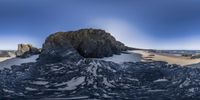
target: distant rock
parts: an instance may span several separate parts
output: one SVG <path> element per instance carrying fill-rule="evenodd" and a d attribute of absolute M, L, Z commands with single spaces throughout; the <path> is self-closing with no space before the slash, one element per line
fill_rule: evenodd
<path fill-rule="evenodd" d="M 77 55 L 74 57 L 81 56 L 87 58 L 98 58 L 111 56 L 114 54 L 120 54 L 122 51 L 127 50 L 127 47 L 122 43 L 118 41 L 116 41 L 116 39 L 108 33 L 103 30 L 97 29 L 83 29 L 76 31 L 62 32 L 58 32 L 49 36 L 46 40 L 44 44 L 43 43 L 42 53 L 40 57 L 40 58 L 44 58 L 43 56 L 47 55 L 50 56 L 55 56 L 63 58 L 69 58 L 68 53 Z M 79 54 L 74 54 L 77 53 L 78 52 Z M 79 58 L 81 58 L 82 57 L 77 57 Z"/>
<path fill-rule="evenodd" d="M 18 44 L 18 50 L 16 52 L 16 56 L 19 57 L 24 58 L 28 57 L 32 55 L 39 54 L 40 52 L 40 50 L 35 47 L 34 47 L 30 44 Z"/>
<path fill-rule="evenodd" d="M 191 58 L 192 59 L 199 59 L 200 58 L 200 54 L 194 54 L 196 55 L 192 55 Z"/>

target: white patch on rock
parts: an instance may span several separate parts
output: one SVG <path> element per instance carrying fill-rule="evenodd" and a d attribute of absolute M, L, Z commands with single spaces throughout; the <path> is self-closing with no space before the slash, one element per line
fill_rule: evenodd
<path fill-rule="evenodd" d="M 50 68 L 52 69 L 50 70 L 54 71 L 58 71 L 62 69 L 64 69 L 64 67 L 60 67 L 60 68 L 56 66 L 54 66 Z"/>
<path fill-rule="evenodd" d="M 163 92 L 167 90 L 157 89 L 156 89 L 154 90 L 148 90 L 148 92 Z"/>
<path fill-rule="evenodd" d="M 195 92 L 195 88 L 191 88 L 190 87 L 189 92 L 193 92 L 191 93 Z"/>
<path fill-rule="evenodd" d="M 4 92 L 10 93 L 14 93 L 14 91 L 6 89 L 3 89 Z"/>
<path fill-rule="evenodd" d="M 165 82 L 169 80 L 166 79 L 158 79 L 153 82 Z"/>
<path fill-rule="evenodd" d="M 85 60 L 82 59 L 78 61 L 76 65 L 80 65 L 82 62 L 83 61 Z"/>
<path fill-rule="evenodd" d="M 82 77 L 74 78 L 73 77 L 70 81 L 61 83 L 59 84 L 54 85 L 57 86 L 67 85 L 67 86 L 62 88 L 58 88 L 58 90 L 63 91 L 68 90 L 72 90 L 76 89 L 78 85 L 82 84 L 85 80 L 85 78 L 83 75 Z"/>
<path fill-rule="evenodd" d="M 72 100 L 83 99 L 87 99 L 89 97 L 87 96 L 78 96 L 80 97 L 75 97 L 63 98 L 44 98 L 44 100 Z M 94 100 L 94 99 L 93 98 L 93 100 Z"/>
<path fill-rule="evenodd" d="M 110 87 L 114 87 L 112 84 L 108 82 L 107 78 L 103 77 L 103 82 L 106 86 Z"/>
<path fill-rule="evenodd" d="M 45 85 L 49 83 L 50 82 L 44 81 L 33 81 L 32 84 L 39 85 Z"/>
<path fill-rule="evenodd" d="M 89 72 L 90 72 L 95 76 L 97 76 L 97 72 L 98 66 L 99 66 L 101 65 L 97 62 L 96 64 L 94 61 L 89 64 L 92 65 L 87 68 L 88 73 Z"/>
<path fill-rule="evenodd" d="M 29 87 L 24 88 L 29 91 L 36 91 L 37 89 Z"/>
<path fill-rule="evenodd" d="M 135 81 L 140 81 L 138 79 L 134 78 L 127 78 L 128 80 Z"/>
<path fill-rule="evenodd" d="M 181 88 L 183 88 L 185 86 L 189 86 L 191 81 L 189 78 L 186 78 L 186 79 L 183 83 L 178 86 Z"/>

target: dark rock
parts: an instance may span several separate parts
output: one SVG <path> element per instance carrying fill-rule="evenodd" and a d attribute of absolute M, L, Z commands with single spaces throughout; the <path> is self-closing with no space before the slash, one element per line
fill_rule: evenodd
<path fill-rule="evenodd" d="M 85 99 L 113 99 L 117 100 L 121 99 L 142 100 L 166 100 L 195 99 L 199 99 L 200 87 L 199 88 L 200 74 L 200 69 L 194 68 L 182 68 L 177 65 L 170 65 L 164 62 L 145 62 L 117 64 L 116 63 L 97 60 L 87 59 L 82 59 L 78 63 L 72 62 L 59 63 L 49 64 L 44 64 L 42 65 L 35 63 L 24 64 L 16 67 L 15 65 L 12 70 L 6 69 L 0 71 L 0 91 L 1 95 L 0 99 L 6 97 L 9 99 L 23 98 L 30 99 L 55 99 L 59 98 L 67 99 L 81 97 Z"/>
<path fill-rule="evenodd" d="M 32 55 L 39 54 L 40 52 L 40 50 L 35 47 L 31 46 L 33 45 L 27 44 L 18 44 L 18 50 L 16 52 L 16 56 L 19 57 L 24 58 L 28 57 Z"/>
<path fill-rule="evenodd" d="M 61 36 L 57 37 L 55 37 L 52 35 L 48 37 L 44 45 L 43 44 L 43 48 L 41 53 L 39 57 L 39 61 L 42 63 L 49 63 L 60 62 L 64 60 L 67 60 L 75 62 L 80 60 L 81 58 L 82 60 L 82 56 L 79 55 L 79 54 L 73 47 L 68 40 L 62 38 L 65 38 Z"/>
<path fill-rule="evenodd" d="M 62 32 L 58 32 L 49 36 L 43 45 L 42 51 L 42 55 L 39 57 L 42 58 L 46 55 L 48 54 L 48 56 L 59 56 L 58 58 L 61 56 L 61 58 L 64 58 L 69 55 L 66 54 L 70 51 L 74 52 L 75 55 L 76 51 L 83 57 L 88 58 L 95 58 L 111 56 L 114 54 L 118 54 L 122 52 L 121 51 L 127 50 L 127 47 L 123 44 L 120 42 L 115 40 L 115 38 L 108 33 L 103 30 L 97 29 L 83 29 L 76 31 Z"/>

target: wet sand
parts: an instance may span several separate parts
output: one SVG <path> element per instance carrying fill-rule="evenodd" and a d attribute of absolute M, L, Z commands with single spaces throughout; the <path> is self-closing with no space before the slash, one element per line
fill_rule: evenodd
<path fill-rule="evenodd" d="M 154 53 L 142 50 L 135 50 L 131 52 L 137 53 L 142 55 L 143 59 L 143 61 L 152 61 L 150 60 L 157 61 L 164 61 L 169 63 L 170 64 L 177 64 L 183 66 L 193 64 L 199 63 L 200 61 L 200 59 L 191 59 L 190 57 L 186 57 L 173 55 L 162 54 Z"/>

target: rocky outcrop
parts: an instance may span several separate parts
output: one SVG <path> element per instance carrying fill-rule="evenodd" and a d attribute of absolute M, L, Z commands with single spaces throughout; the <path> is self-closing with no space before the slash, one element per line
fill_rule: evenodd
<path fill-rule="evenodd" d="M 118 54 L 122 51 L 127 50 L 127 47 L 123 44 L 115 39 L 115 38 L 108 33 L 103 30 L 97 29 L 82 29 L 77 31 L 62 32 L 58 32 L 49 36 L 46 40 L 44 44 L 43 43 L 42 53 L 40 57 L 41 58 L 46 58 L 45 55 L 52 56 L 61 56 L 61 58 L 66 58 L 67 55 L 68 57 L 69 50 L 73 52 L 75 54 L 77 50 L 78 54 L 77 53 L 75 57 L 80 54 L 80 55 L 81 56 L 87 58 L 97 58 L 111 56 L 114 54 Z"/>
<path fill-rule="evenodd" d="M 16 56 L 19 57 L 25 58 L 30 56 L 33 55 L 41 53 L 40 52 L 40 50 L 35 47 L 31 46 L 33 45 L 27 44 L 18 44 L 18 50 L 16 52 Z"/>

